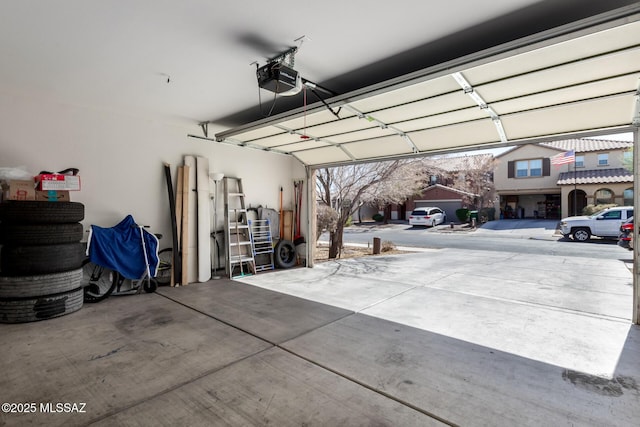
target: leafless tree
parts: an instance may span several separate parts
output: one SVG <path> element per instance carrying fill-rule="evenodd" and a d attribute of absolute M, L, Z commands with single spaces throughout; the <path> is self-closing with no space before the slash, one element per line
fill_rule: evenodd
<path fill-rule="evenodd" d="M 474 205 L 479 209 L 486 207 L 493 207 L 492 202 L 495 196 L 495 188 L 493 180 L 493 173 L 496 161 L 492 155 L 470 155 L 460 159 L 460 166 L 455 178 L 453 186 L 457 189 L 473 194 L 477 195 L 477 200 L 469 201 L 470 205 Z"/>
<path fill-rule="evenodd" d="M 343 244 L 343 232 L 348 220 L 363 203 L 375 203 L 380 206 L 387 203 L 398 203 L 403 201 L 422 187 L 425 179 L 423 169 L 418 161 L 414 160 L 394 160 L 396 161 L 361 164 L 331 168 L 319 169 L 316 174 L 317 193 L 321 203 L 335 209 L 338 214 L 338 219 L 335 230 L 329 230 L 330 240 L 329 255 L 330 259 L 338 257 Z"/>

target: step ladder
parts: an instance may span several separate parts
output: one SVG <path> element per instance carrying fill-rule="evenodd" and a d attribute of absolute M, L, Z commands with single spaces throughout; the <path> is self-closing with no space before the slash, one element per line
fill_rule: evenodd
<path fill-rule="evenodd" d="M 224 191 L 225 229 L 225 240 L 226 244 L 225 259 L 225 274 L 232 279 L 256 273 L 256 267 L 252 247 L 251 229 L 247 221 L 247 210 L 245 206 L 245 196 L 243 191 L 241 178 L 223 177 Z"/>
<path fill-rule="evenodd" d="M 249 220 L 250 231 L 253 254 L 255 262 L 255 267 L 256 271 L 274 270 L 274 249 L 271 231 L 271 225 L 269 219 L 260 219 L 256 220 Z"/>

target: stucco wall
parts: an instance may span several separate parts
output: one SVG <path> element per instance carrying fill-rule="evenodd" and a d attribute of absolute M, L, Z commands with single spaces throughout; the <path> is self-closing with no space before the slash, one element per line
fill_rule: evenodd
<path fill-rule="evenodd" d="M 565 170 L 566 166 L 561 169 L 556 166 L 551 165 L 550 176 L 542 177 L 508 178 L 508 162 L 521 160 L 540 159 L 546 157 L 550 157 L 561 152 L 561 151 L 539 146 L 531 145 L 523 145 L 496 158 L 496 167 L 494 175 L 494 184 L 497 192 L 500 194 L 516 192 L 544 193 L 552 189 L 558 193 L 557 179 L 560 172 Z"/>

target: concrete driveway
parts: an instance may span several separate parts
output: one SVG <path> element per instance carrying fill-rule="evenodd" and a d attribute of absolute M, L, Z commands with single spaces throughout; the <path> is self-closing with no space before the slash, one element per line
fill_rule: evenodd
<path fill-rule="evenodd" d="M 245 277 L 242 281 L 221 280 L 175 288 L 160 288 L 157 293 L 109 299 L 60 318 L 26 324 L 0 325 L 1 395 L 3 402 L 35 402 L 37 413 L 0 412 L 0 425 L 139 425 L 420 426 L 431 425 L 504 426 L 576 425 L 585 426 L 635 426 L 640 416 L 640 329 L 630 324 L 632 276 L 620 261 L 447 249 L 400 255 L 372 257 L 322 263 L 312 269 L 297 268 Z M 85 413 L 43 412 L 39 403 L 86 402 Z"/>
<path fill-rule="evenodd" d="M 582 258 L 443 249 L 412 254 L 362 258 L 322 263 L 313 269 L 283 271 L 246 278 L 246 283 L 353 311 L 355 315 L 329 327 L 336 336 L 317 331 L 297 340 L 296 348 L 309 358 L 360 380 L 383 393 L 398 393 L 413 405 L 421 405 L 446 420 L 462 425 L 634 425 L 640 415 L 640 364 L 636 363 L 640 342 L 640 330 L 630 324 L 632 308 L 632 277 L 623 262 Z M 326 348 L 319 348 L 311 342 L 319 337 Z M 411 380 L 411 385 L 402 383 L 399 372 Z M 411 327 L 411 337 L 401 334 Z"/>

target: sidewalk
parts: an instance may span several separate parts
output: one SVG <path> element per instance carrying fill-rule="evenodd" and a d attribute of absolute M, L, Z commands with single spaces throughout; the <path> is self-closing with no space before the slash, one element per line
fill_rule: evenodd
<path fill-rule="evenodd" d="M 510 219 L 506 220 L 495 220 L 482 224 L 478 224 L 477 228 L 473 228 L 467 223 L 453 223 L 453 226 L 449 223 L 439 225 L 432 230 L 440 233 L 463 232 L 473 232 L 481 234 L 491 234 L 514 238 L 554 240 L 561 236 L 559 229 L 559 220 L 531 219 Z M 360 229 L 364 232 L 379 229 L 388 229 L 398 225 L 408 225 L 408 221 L 398 220 L 390 220 L 388 224 L 372 222 L 354 223 L 349 230 Z"/>
<path fill-rule="evenodd" d="M 481 225 L 476 232 L 481 234 L 485 234 L 489 233 L 503 237 L 508 237 L 530 239 L 557 240 L 557 238 L 562 236 L 559 230 L 559 220 L 531 219 L 509 219 L 507 220 L 499 220 L 491 221 Z"/>

